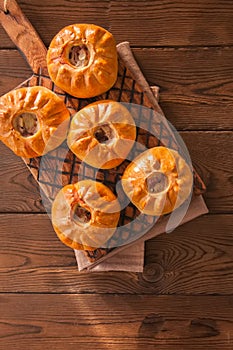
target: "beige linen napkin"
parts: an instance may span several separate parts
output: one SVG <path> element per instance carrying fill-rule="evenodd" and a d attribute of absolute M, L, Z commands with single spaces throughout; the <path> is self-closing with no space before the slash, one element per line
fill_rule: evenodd
<path fill-rule="evenodd" d="M 108 255 L 93 263 L 89 262 L 85 255 L 82 251 L 75 251 L 75 254 L 77 261 L 79 271 L 86 269 L 96 271 L 108 271 L 112 270 L 117 271 L 121 271 L 142 272 L 144 263 L 144 242 L 149 239 L 153 238 L 167 231 L 167 227 L 169 220 L 169 216 L 161 218 L 161 221 L 157 222 L 153 228 L 151 229 L 144 235 L 136 241 L 113 250 Z M 163 114 L 158 104 L 158 87 L 154 87 L 150 88 L 139 67 L 134 58 L 128 42 L 124 42 L 119 44 L 117 47 L 119 56 L 122 60 L 127 68 L 130 70 L 133 77 L 140 85 L 144 92 L 147 96 L 155 109 L 156 110 Z M 180 225 L 204 214 L 209 213 L 202 196 L 198 196 L 193 196 L 186 214 L 180 223 Z M 179 210 L 177 210 L 177 215 L 179 215 Z M 173 227 L 169 227 L 170 232 Z"/>
<path fill-rule="evenodd" d="M 109 257 L 105 260 L 99 263 L 94 266 L 87 266 L 90 264 L 87 260 L 86 256 L 80 251 L 75 251 L 75 254 L 77 261 L 79 271 L 86 269 L 96 271 L 122 271 L 139 272 L 143 272 L 144 262 L 144 242 L 135 242 L 135 244 L 130 247 L 119 252 Z"/>

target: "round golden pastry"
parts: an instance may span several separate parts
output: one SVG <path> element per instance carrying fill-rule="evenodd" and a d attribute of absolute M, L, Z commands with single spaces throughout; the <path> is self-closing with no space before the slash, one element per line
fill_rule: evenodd
<path fill-rule="evenodd" d="M 155 147 L 145 151 L 136 158 L 129 164 L 124 173 L 122 179 L 122 185 L 125 192 L 131 201 L 142 213 L 155 216 L 163 215 L 171 212 L 182 204 L 189 196 L 192 190 L 193 182 L 193 175 L 191 169 L 183 158 L 174 150 L 163 147 Z"/>
<path fill-rule="evenodd" d="M 94 167 L 104 169 L 109 169 L 117 166 L 126 158 L 134 143 L 136 136 L 136 127 L 133 118 L 127 109 L 120 103 L 108 100 L 102 100 L 88 105 L 75 114 L 72 120 L 69 131 L 67 141 L 69 147 L 76 156 L 86 163 Z"/>
<path fill-rule="evenodd" d="M 48 89 L 40 86 L 20 88 L 6 94 L 0 98 L 0 140 L 10 148 L 16 155 L 28 158 L 37 157 L 59 146 L 65 140 L 69 123 L 69 118 L 70 114 L 62 100 L 54 93 Z"/>
<path fill-rule="evenodd" d="M 90 98 L 102 94 L 111 88 L 114 84 L 117 78 L 118 66 L 116 44 L 112 34 L 103 28 L 92 24 L 73 24 L 62 29 L 53 39 L 50 44 L 47 55 L 48 72 L 53 82 L 59 87 L 71 95 L 80 98 Z"/>
<path fill-rule="evenodd" d="M 116 197 L 110 189 L 101 183 L 90 180 L 83 180 L 73 184 L 67 185 L 59 191 L 53 203 L 52 210 L 52 223 L 55 231 L 62 242 L 72 248 L 80 250 L 94 250 L 97 248 L 102 247 L 114 233 L 120 217 L 120 206 Z"/>

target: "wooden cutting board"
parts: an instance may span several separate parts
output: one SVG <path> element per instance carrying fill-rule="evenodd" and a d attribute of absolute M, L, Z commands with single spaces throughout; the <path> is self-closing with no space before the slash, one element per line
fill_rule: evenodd
<path fill-rule="evenodd" d="M 149 148 L 161 145 L 177 150 L 185 159 L 187 155 L 180 139 L 171 129 L 169 125 L 143 76 L 136 65 L 128 44 L 124 43 L 118 45 L 119 67 L 117 80 L 114 86 L 104 94 L 90 99 L 78 99 L 69 95 L 54 85 L 48 74 L 46 62 L 46 56 L 47 50 L 35 30 L 23 14 L 15 0 L 10 0 L 5 11 L 0 10 L 0 21 L 9 36 L 26 58 L 33 71 L 33 75 L 19 86 L 44 86 L 55 92 L 65 103 L 72 115 L 85 106 L 97 100 L 108 99 L 130 104 L 130 110 L 136 122 L 137 128 L 137 141 L 130 154 L 129 159 L 135 158 L 145 147 Z M 23 159 L 40 186 L 43 202 L 49 215 L 52 201 L 62 186 L 87 178 L 102 182 L 110 188 L 116 193 L 121 204 L 127 200 L 121 187 L 117 185 L 126 167 L 130 161 L 126 160 L 116 168 L 108 170 L 97 170 L 83 163 L 69 150 L 65 141 L 62 145 L 45 156 L 31 159 Z M 109 253 L 117 252 L 119 246 L 127 244 L 140 237 L 152 227 L 158 218 L 140 214 L 133 204 L 129 202 L 121 212 L 119 224 L 120 229 L 109 241 L 107 247 L 85 252 L 87 259 L 94 263 L 107 257 Z M 194 170 L 194 195 L 199 195 L 205 191 L 205 185 Z M 0 9 L 4 9 L 3 0 L 0 0 Z"/>

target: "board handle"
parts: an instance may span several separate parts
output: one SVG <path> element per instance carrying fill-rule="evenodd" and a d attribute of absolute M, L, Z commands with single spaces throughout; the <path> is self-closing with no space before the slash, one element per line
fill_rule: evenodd
<path fill-rule="evenodd" d="M 15 0 L 0 0 L 0 22 L 7 33 L 13 42 L 26 58 L 31 68 L 34 73 L 38 73 L 40 72 L 47 73 L 47 69 L 46 58 L 47 50 L 44 44 L 34 28 L 26 17 L 21 10 L 19 6 Z"/>

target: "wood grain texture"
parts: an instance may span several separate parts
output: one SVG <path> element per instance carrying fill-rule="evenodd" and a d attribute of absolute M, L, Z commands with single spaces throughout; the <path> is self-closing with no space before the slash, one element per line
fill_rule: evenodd
<path fill-rule="evenodd" d="M 232 28 L 230 24 L 233 17 L 233 4 L 227 1 L 205 0 L 198 2 L 192 0 L 174 1 L 156 1 L 150 0 L 144 1 L 116 0 L 110 2 L 109 16 L 110 18 L 110 29 L 116 36 L 118 40 L 129 40 L 133 45 L 144 46 L 175 46 L 198 45 L 215 45 L 232 44 L 233 40 L 232 36 L 233 32 Z"/>
<path fill-rule="evenodd" d="M 152 85 L 160 85 L 160 104 L 167 117 L 178 130 L 222 130 L 233 129 L 233 82 L 233 72 L 232 67 L 233 47 L 227 48 L 212 48 L 158 49 L 134 49 L 133 52 L 141 68 L 147 79 Z M 16 50 L 0 50 L 0 96 L 12 89 L 26 79 L 30 77 L 31 71 L 23 57 Z"/>
<path fill-rule="evenodd" d="M 0 0 L 0 22 L 2 26 L 9 36 L 13 42 L 24 55 L 27 59 L 33 71 L 36 73 L 41 69 L 47 72 L 47 68 L 46 57 L 47 50 L 44 44 L 41 40 L 31 24 L 21 10 L 19 6 L 15 0 L 11 0 L 6 3 L 5 0 Z"/>
<path fill-rule="evenodd" d="M 225 0 L 182 1 L 124 0 L 59 0 L 29 1 L 17 0 L 20 6 L 47 46 L 54 35 L 64 26 L 73 23 L 95 23 L 111 31 L 119 42 L 127 39 L 134 48 L 136 58 L 149 82 L 160 86 L 160 97 L 161 105 L 167 117 L 182 133 L 196 168 L 207 184 L 206 200 L 212 214 L 201 217 L 180 227 L 172 233 L 156 237 L 146 243 L 145 266 L 143 274 L 120 272 L 96 273 L 78 273 L 73 251 L 62 244 L 55 235 L 49 217 L 44 214 L 38 187 L 23 162 L 0 143 L 0 190 L 0 304 L 0 350 L 52 350 L 87 350 L 92 349 L 145 350 L 233 350 L 233 239 L 233 178 L 232 174 L 233 150 L 233 85 L 232 59 L 233 55 L 233 2 Z M 17 51 L 4 30 L 0 26 L 0 95 L 9 91 L 31 75 L 31 69 Z M 22 214 L 28 212 L 35 214 Z"/>
<path fill-rule="evenodd" d="M 233 196 L 232 175 L 233 153 L 229 150 L 233 150 L 233 132 L 180 132 L 190 152 L 191 158 L 195 167 L 207 186 L 207 191 L 204 196 L 206 200 L 210 212 L 215 213 L 233 212 Z M 0 212 L 7 212 L 28 211 L 33 212 L 44 211 L 40 201 L 39 192 L 36 183 L 32 179 L 22 161 L 9 150 L 4 145 L 0 143 L 0 152 L 1 150 L 0 165 L 3 171 L 0 177 L 0 187 L 4 189 L 0 197 Z"/>
<path fill-rule="evenodd" d="M 176 49 L 172 48 L 168 49 L 134 49 L 133 53 L 149 83 L 160 85 L 160 103 L 168 119 L 179 129 L 216 129 L 233 128 L 232 122 L 233 91 L 232 80 L 233 76 L 232 65 L 233 47 L 228 48 L 208 48 Z"/>
<path fill-rule="evenodd" d="M 7 214 L 0 216 L 0 292 L 61 293 L 96 293 L 165 294 L 217 294 L 228 295 L 233 293 L 233 264 L 232 260 L 233 252 L 232 234 L 233 230 L 233 215 L 205 215 L 176 229 L 173 233 L 160 235 L 146 243 L 144 273 L 140 274 L 121 272 L 104 272 L 78 273 L 73 251 L 65 246 L 58 240 L 47 215 L 39 215 Z"/>
<path fill-rule="evenodd" d="M 233 174 L 232 170 L 233 158 L 233 132 L 180 132 L 188 148 L 194 166 L 207 186 L 207 193 L 204 195 L 207 205 L 212 213 L 227 212 L 232 213 L 233 207 Z"/>
<path fill-rule="evenodd" d="M 182 350 L 202 350 L 206 348 L 213 350 L 221 349 L 231 350 L 233 345 L 232 333 L 233 315 L 233 297 L 201 296 L 197 297 L 177 296 L 158 296 L 100 295 L 19 295 L 15 294 L 11 295 L 3 294 L 0 298 L 1 313 L 0 318 L 1 329 L 0 334 L 5 348 L 14 350 L 29 349 L 37 350 L 64 349 L 72 350 L 78 348 L 84 350 L 92 348 L 100 350 L 109 349 L 132 350 L 145 348 L 150 350 L 155 348 L 170 350 L 176 348 Z"/>
<path fill-rule="evenodd" d="M 33 177 L 20 157 L 18 157 L 9 149 L 2 143 L 0 141 L 0 170 L 1 168 L 0 177 L 0 187 L 1 191 L 0 200 L 0 212 L 46 212 L 42 204 L 41 199 L 40 193 L 38 185 Z"/>
<path fill-rule="evenodd" d="M 233 43 L 233 30 L 231 25 L 233 16 L 233 5 L 231 1 L 205 0 L 198 2 L 193 0 L 177 1 L 162 1 L 144 0 L 146 1 L 116 0 L 96 0 L 92 1 L 88 0 L 79 1 L 73 0 L 54 0 L 53 2 L 46 0 L 39 4 L 37 0 L 33 0 L 26 2 L 22 0 L 17 0 L 25 14 L 36 28 L 46 45 L 48 45 L 53 36 L 63 27 L 72 23 L 93 23 L 103 26 L 114 34 L 118 42 L 125 40 L 129 40 L 132 45 L 145 46 L 171 46 L 204 45 L 229 45 Z M 0 27 L 1 47 L 13 47 L 12 43 Z"/>
<path fill-rule="evenodd" d="M 233 247 L 232 233 L 233 233 L 233 215 L 206 215 L 184 225 L 183 225 L 170 234 L 158 236 L 157 238 L 149 241 L 146 244 L 145 269 L 142 278 L 148 282 L 152 283 L 154 292 L 160 294 L 209 294 L 233 294 L 233 265 L 232 261 Z"/>
<path fill-rule="evenodd" d="M 8 92 L 18 86 L 32 75 L 32 71 L 28 65 L 25 58 L 23 58 L 21 54 L 16 50 L 0 50 L 0 96 Z"/>
<path fill-rule="evenodd" d="M 18 3 L 23 12 L 37 31 L 45 44 L 48 46 L 53 36 L 63 27 L 75 23 L 92 23 L 108 28 L 108 24 L 107 11 L 109 4 L 108 0 L 95 1 L 89 0 L 78 1 L 74 0 L 54 0 L 53 2 L 46 0 L 39 4 L 37 0 L 31 0 L 30 2 L 26 2 L 19 0 Z M 15 46 L 1 27 L 0 32 L 1 42 L 0 47 L 7 48 Z"/>

